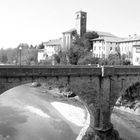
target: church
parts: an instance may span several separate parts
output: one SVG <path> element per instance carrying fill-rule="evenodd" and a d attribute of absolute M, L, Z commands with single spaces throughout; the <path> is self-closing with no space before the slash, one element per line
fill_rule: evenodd
<path fill-rule="evenodd" d="M 83 11 L 79 11 L 75 13 L 75 28 L 70 29 L 67 31 L 63 32 L 63 40 L 62 38 L 63 44 L 62 42 L 63 46 L 62 46 L 64 50 L 64 48 L 69 49 L 71 47 L 72 41 L 72 35 L 73 31 L 77 31 L 77 33 L 81 36 L 83 36 L 86 32 L 90 32 L 94 31 L 98 33 L 97 34 L 100 36 L 98 37 L 109 37 L 116 38 L 116 36 L 110 33 L 106 32 L 97 31 L 93 30 L 88 30 L 87 27 L 87 13 Z"/>
<path fill-rule="evenodd" d="M 43 42 L 43 46 L 44 44 L 45 48 L 41 49 L 38 50 L 38 62 L 42 61 L 40 60 L 45 60 L 47 56 L 48 57 L 51 57 L 53 54 L 58 53 L 59 50 L 66 50 L 70 48 L 72 44 L 72 33 L 75 31 L 81 36 L 85 35 L 83 34 L 87 32 L 92 32 L 91 30 L 87 30 L 87 13 L 83 11 L 79 11 L 75 13 L 75 27 L 66 31 L 65 30 L 62 34 L 62 37 L 58 39 L 50 40 L 46 42 Z M 96 31 L 100 38 L 101 37 L 116 37 L 113 34 L 105 32 Z"/>
<path fill-rule="evenodd" d="M 47 42 L 43 42 L 45 48 L 38 51 L 38 62 L 41 60 L 46 59 L 46 57 L 50 57 L 54 54 L 61 50 L 66 50 L 70 48 L 72 44 L 73 35 L 72 37 L 74 31 L 75 31 L 80 35 L 78 36 L 82 36 L 87 32 L 91 32 L 93 31 L 97 33 L 99 37 L 95 39 L 91 40 L 93 41 L 93 48 L 92 53 L 93 51 L 93 57 L 103 58 L 107 58 L 109 54 L 115 52 L 117 47 L 119 47 L 121 56 L 122 55 L 124 54 L 126 55 L 128 60 L 130 60 L 132 64 L 135 64 L 140 65 L 140 55 L 139 51 L 133 51 L 139 49 L 140 49 L 140 36 L 136 35 L 130 36 L 126 38 L 120 38 L 108 32 L 104 32 L 93 30 L 88 30 L 87 27 L 87 13 L 83 11 L 77 11 L 75 14 L 75 27 L 63 32 L 62 35 L 62 37 L 60 39 L 50 40 Z M 137 62 L 132 62 L 135 61 Z"/>

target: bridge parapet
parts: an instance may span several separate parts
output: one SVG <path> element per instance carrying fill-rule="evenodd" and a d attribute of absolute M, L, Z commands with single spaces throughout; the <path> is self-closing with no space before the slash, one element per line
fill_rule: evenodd
<path fill-rule="evenodd" d="M 122 91 L 131 84 L 140 81 L 140 67 L 136 66 L 103 66 L 99 67 L 91 66 L 74 66 L 22 66 L 21 67 L 17 66 L 0 66 L 0 94 L 7 90 L 21 84 L 38 80 L 45 82 L 47 84 L 52 83 L 57 84 L 62 82 L 62 86 L 68 86 L 67 88 L 74 91 L 84 102 L 88 109 L 90 114 L 90 125 L 86 136 L 90 136 L 90 130 L 93 131 L 94 136 L 96 135 L 102 140 L 117 140 L 115 135 L 109 135 L 114 133 L 113 128 L 110 121 L 110 117 L 112 109 L 114 105 L 120 94 L 120 91 Z M 113 136 L 109 139 L 108 136 Z M 87 139 L 91 140 L 91 138 Z"/>
<path fill-rule="evenodd" d="M 104 68 L 104 72 L 103 74 L 104 76 L 108 76 L 123 75 L 140 75 L 140 66 L 104 66 L 103 70 Z"/>
<path fill-rule="evenodd" d="M 90 76 L 101 75 L 101 69 L 99 67 L 83 66 L 49 66 L 43 67 L 45 66 L 40 67 L 39 65 L 39 67 L 35 66 L 24 66 L 20 67 L 16 66 L 4 66 L 6 67 L 2 66 L 4 67 L 0 67 L 0 77 L 6 77 L 4 76 L 11 77 L 28 76 Z"/>

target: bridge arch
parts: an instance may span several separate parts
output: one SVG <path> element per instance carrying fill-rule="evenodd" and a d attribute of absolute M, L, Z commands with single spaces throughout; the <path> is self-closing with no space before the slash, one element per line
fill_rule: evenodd
<path fill-rule="evenodd" d="M 140 83 L 139 79 L 136 83 L 136 81 L 131 83 L 124 88 L 121 92 L 120 96 L 118 100 L 119 100 L 120 104 L 123 104 L 125 99 L 125 102 L 131 103 L 129 102 L 134 103 L 135 100 L 140 100 Z M 130 108 L 132 107 L 131 105 Z"/>
<path fill-rule="evenodd" d="M 99 77 L 97 76 L 58 76 L 45 76 L 47 77 L 41 76 L 36 76 L 34 77 L 30 76 L 25 77 L 9 77 L 1 78 L 0 81 L 0 92 L 1 94 L 6 91 L 17 86 L 21 85 L 38 81 L 38 82 L 42 83 L 46 83 L 46 84 L 59 86 L 60 82 L 65 88 L 65 86 L 69 86 L 70 90 L 76 94 L 81 100 L 90 115 L 90 123 L 88 129 L 89 131 L 93 131 L 94 121 L 95 116 L 96 118 L 99 117 L 95 115 L 96 113 L 98 114 L 97 110 L 99 109 L 100 112 L 100 98 L 99 87 L 100 89 L 99 82 Z M 100 124 L 95 124 L 98 125 Z"/>
<path fill-rule="evenodd" d="M 120 95 L 123 95 L 124 92 L 131 87 L 138 83 L 140 83 L 140 76 L 127 76 L 121 81 L 123 81 L 122 85 L 122 89 L 120 91 Z"/>
<path fill-rule="evenodd" d="M 90 128 L 94 130 L 96 131 L 94 131 L 100 138 L 101 139 L 106 139 L 108 134 L 112 132 L 112 128 L 110 118 L 112 106 L 113 108 L 117 100 L 129 87 L 135 83 L 140 82 L 140 68 L 138 67 L 131 67 L 127 68 L 123 67 L 103 67 L 101 70 L 101 67 L 83 66 L 61 66 L 33 67 L 17 67 L 19 66 L 9 67 L 5 66 L 1 68 L 0 69 L 0 93 L 1 93 L 13 87 L 21 84 L 30 83 L 37 80 L 38 79 L 40 79 L 40 81 L 48 82 L 50 78 L 51 79 L 54 79 L 54 84 L 56 81 L 56 84 L 60 82 L 61 82 L 65 85 L 68 85 L 70 89 L 74 92 L 85 102 L 88 109 L 90 113 L 91 122 L 90 123 Z M 111 140 L 115 140 L 112 137 Z"/>
<path fill-rule="evenodd" d="M 45 83 L 51 85 L 52 82 L 53 84 L 56 83 L 57 79 L 56 77 L 16 77 L 12 78 L 10 77 L 8 78 L 0 78 L 0 94 L 2 94 L 6 91 L 11 89 L 17 86 L 24 85 L 22 84 L 27 84 L 31 83 L 31 84 L 35 82 L 41 83 Z"/>

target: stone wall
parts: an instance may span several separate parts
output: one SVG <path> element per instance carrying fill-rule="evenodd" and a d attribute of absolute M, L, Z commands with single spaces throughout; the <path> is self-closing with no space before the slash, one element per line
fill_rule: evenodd
<path fill-rule="evenodd" d="M 79 96 L 84 103 L 90 114 L 90 124 L 88 129 L 86 133 L 86 139 L 91 139 L 92 136 L 94 139 L 109 140 L 109 136 L 113 140 L 118 140 L 119 138 L 114 130 L 110 120 L 111 112 L 119 96 L 123 94 L 123 92 L 133 84 L 140 81 L 140 67 L 122 67 L 118 66 L 112 67 L 108 66 L 104 67 L 84 66 L 53 66 L 39 67 L 35 66 L 29 67 L 24 66 L 20 67 L 16 66 L 2 66 L 0 69 L 0 92 L 1 94 L 5 91 L 18 85 L 32 82 L 37 81 L 49 84 L 53 84 L 57 86 L 61 85 L 66 86 L 73 92 Z"/>

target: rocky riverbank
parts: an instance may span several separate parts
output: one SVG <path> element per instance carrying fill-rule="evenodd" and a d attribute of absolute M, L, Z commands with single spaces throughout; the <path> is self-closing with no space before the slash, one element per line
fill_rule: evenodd
<path fill-rule="evenodd" d="M 140 100 L 137 99 L 132 101 L 130 100 L 122 99 L 122 97 L 120 97 L 116 103 L 115 109 L 116 108 L 123 111 L 131 113 L 136 115 L 140 115 Z"/>

